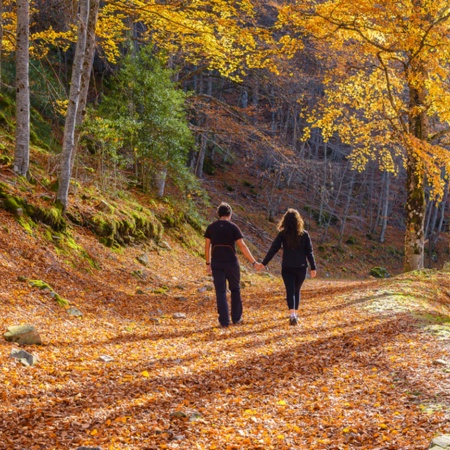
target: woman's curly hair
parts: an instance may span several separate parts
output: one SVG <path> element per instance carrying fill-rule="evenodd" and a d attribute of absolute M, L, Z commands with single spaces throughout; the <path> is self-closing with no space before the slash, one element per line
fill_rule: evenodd
<path fill-rule="evenodd" d="M 278 224 L 278 229 L 282 234 L 285 240 L 287 247 L 291 248 L 295 248 L 298 244 L 301 236 L 304 232 L 304 221 L 301 216 L 299 212 L 295 209 L 289 208 L 284 215 Z"/>

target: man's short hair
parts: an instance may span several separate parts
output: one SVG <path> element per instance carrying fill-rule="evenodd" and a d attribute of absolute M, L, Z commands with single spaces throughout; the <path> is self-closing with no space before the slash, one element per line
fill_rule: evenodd
<path fill-rule="evenodd" d="M 217 209 L 217 213 L 219 218 L 222 217 L 226 217 L 231 216 L 232 212 L 232 209 L 230 205 L 226 203 L 222 202 Z"/>

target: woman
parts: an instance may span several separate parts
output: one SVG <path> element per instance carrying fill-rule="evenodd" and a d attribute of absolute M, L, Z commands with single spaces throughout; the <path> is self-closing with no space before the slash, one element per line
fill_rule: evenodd
<path fill-rule="evenodd" d="M 304 228 L 304 222 L 298 211 L 290 208 L 284 215 L 278 225 L 279 233 L 273 242 L 262 263 L 265 267 L 269 263 L 282 246 L 283 250 L 282 265 L 282 276 L 286 290 L 286 298 L 290 313 L 290 325 L 297 325 L 297 314 L 300 298 L 300 289 L 305 279 L 309 261 L 311 278 L 315 277 L 317 273 L 310 236 Z"/>

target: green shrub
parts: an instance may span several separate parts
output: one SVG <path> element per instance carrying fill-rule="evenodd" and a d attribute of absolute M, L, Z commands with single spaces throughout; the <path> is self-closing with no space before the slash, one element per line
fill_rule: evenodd
<path fill-rule="evenodd" d="M 375 267 L 370 270 L 370 275 L 376 278 L 388 278 L 391 276 L 385 267 Z"/>

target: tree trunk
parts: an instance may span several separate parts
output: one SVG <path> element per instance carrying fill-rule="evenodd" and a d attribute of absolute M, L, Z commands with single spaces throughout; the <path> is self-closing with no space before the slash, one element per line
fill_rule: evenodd
<path fill-rule="evenodd" d="M 197 160 L 195 171 L 195 175 L 199 178 L 203 178 L 203 171 L 204 161 L 206 153 L 206 147 L 207 141 L 204 133 L 202 133 L 201 138 L 200 146 L 200 150 L 198 155 Z"/>
<path fill-rule="evenodd" d="M 155 183 L 157 190 L 157 194 L 160 199 L 164 196 L 166 180 L 167 176 L 167 167 L 165 166 L 158 171 L 155 176 Z"/>
<path fill-rule="evenodd" d="M 72 158 L 72 154 L 74 150 L 76 120 L 80 99 L 80 87 L 84 64 L 86 48 L 88 17 L 89 18 L 90 0 L 80 0 L 79 7 L 78 30 L 78 37 L 73 65 L 68 107 L 67 109 L 63 141 L 63 147 L 61 155 L 61 165 L 59 175 L 59 185 L 57 195 L 57 203 L 61 206 L 63 210 L 67 208 L 68 202 L 68 195 L 71 176 Z"/>
<path fill-rule="evenodd" d="M 424 268 L 424 225 L 426 208 L 424 180 L 424 168 L 413 148 L 407 148 L 407 156 L 406 167 L 407 177 L 406 186 L 407 198 L 405 206 L 406 218 L 405 246 L 404 271 L 418 270 Z M 410 132 L 415 138 L 425 141 L 428 137 L 428 121 L 425 106 L 425 88 L 418 89 L 415 85 L 409 87 L 410 103 L 409 101 L 410 113 L 409 122 Z M 416 75 L 420 76 L 424 74 L 424 70 L 419 70 Z M 420 77 L 424 80 L 424 76 Z"/>
<path fill-rule="evenodd" d="M 437 228 L 437 234 L 439 235 L 442 231 L 443 225 L 445 218 L 445 213 L 448 200 L 449 183 L 450 182 L 446 181 L 445 188 L 445 192 L 444 197 L 441 203 L 441 207 L 440 214 L 439 224 Z"/>
<path fill-rule="evenodd" d="M 77 110 L 76 119 L 74 141 L 74 147 L 72 161 L 73 161 L 77 150 L 80 133 L 80 129 L 86 113 L 87 97 L 88 97 L 89 87 L 96 47 L 96 27 L 100 0 L 90 0 L 89 15 L 87 28 L 86 45 L 85 56 L 83 64 L 83 68 L 80 85 L 80 94 L 79 105 Z"/>
<path fill-rule="evenodd" d="M 384 243 L 385 241 L 385 236 L 387 225 L 389 205 L 390 182 L 390 178 L 391 174 L 388 172 L 386 172 L 385 181 L 384 198 L 383 203 L 381 223 L 380 243 Z"/>
<path fill-rule="evenodd" d="M 348 215 L 352 198 L 353 190 L 355 179 L 355 173 L 356 172 L 352 171 L 351 176 L 349 190 L 347 196 L 346 204 L 344 209 L 343 216 L 341 220 L 340 234 L 339 241 L 339 245 L 342 245 L 342 242 L 345 229 L 346 222 Z"/>
<path fill-rule="evenodd" d="M 14 160 L 14 170 L 18 175 L 27 176 L 29 168 L 30 121 L 30 103 L 29 80 L 29 4 L 28 0 L 18 0 L 17 5 L 16 64 L 16 142 Z"/>

